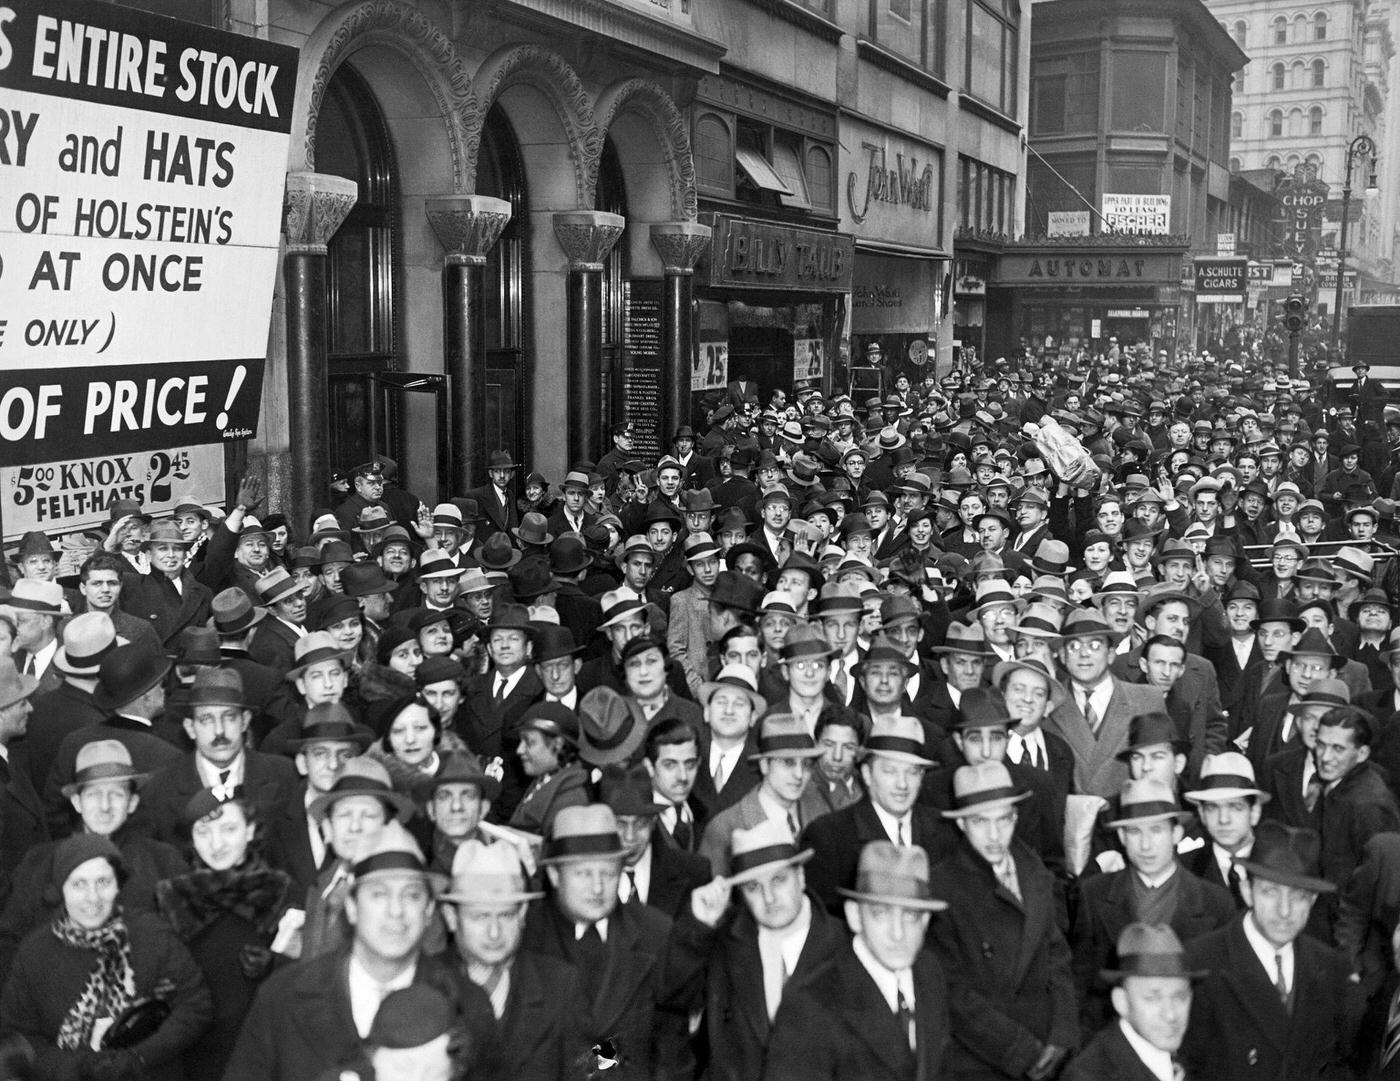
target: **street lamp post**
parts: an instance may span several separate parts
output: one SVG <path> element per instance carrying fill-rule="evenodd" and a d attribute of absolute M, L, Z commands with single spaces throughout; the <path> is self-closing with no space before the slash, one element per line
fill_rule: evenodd
<path fill-rule="evenodd" d="M 1367 191 L 1373 190 L 1377 187 L 1376 168 L 1377 146 L 1368 135 L 1362 134 L 1355 137 L 1349 145 L 1346 158 L 1338 252 L 1337 276 L 1331 334 L 1330 350 L 1334 357 L 1338 355 L 1347 250 L 1347 240 L 1349 209 L 1352 191 L 1352 171 L 1355 158 L 1362 155 L 1369 159 Z"/>

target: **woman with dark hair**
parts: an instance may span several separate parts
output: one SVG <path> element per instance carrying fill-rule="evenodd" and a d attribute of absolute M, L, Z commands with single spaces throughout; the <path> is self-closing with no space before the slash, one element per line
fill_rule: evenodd
<path fill-rule="evenodd" d="M 382 712 L 383 724 L 378 728 L 379 740 L 369 748 L 367 753 L 383 764 L 390 776 L 395 790 L 409 795 L 424 779 L 434 775 L 439 766 L 442 752 L 466 752 L 466 746 L 455 733 L 444 731 L 440 712 L 428 702 L 421 692 L 415 689 L 413 693 L 397 699 Z"/>
<path fill-rule="evenodd" d="M 154 913 L 124 913 L 117 900 L 124 870 L 121 855 L 108 838 L 86 834 L 65 839 L 55 852 L 50 888 L 62 902 L 52 921 L 29 934 L 20 947 L 0 995 L 0 1029 L 23 1036 L 36 1051 L 36 1073 L 47 1081 L 182 1081 L 182 1057 L 207 1027 L 212 1015 L 210 994 L 198 966 L 168 924 Z"/>
<path fill-rule="evenodd" d="M 343 700 L 356 706 L 361 702 L 360 690 L 361 674 L 365 665 L 374 659 L 375 641 L 366 632 L 361 608 L 355 598 L 340 596 L 328 602 L 320 611 L 317 628 L 330 634 L 337 648 L 343 651 L 343 660 L 347 682 Z"/>
<path fill-rule="evenodd" d="M 197 870 L 162 881 L 157 887 L 157 906 L 186 945 L 203 974 L 212 996 L 213 1022 L 197 1047 L 185 1053 L 185 1081 L 218 1081 L 260 983 L 272 966 L 271 946 L 277 934 L 279 920 L 287 908 L 292 879 L 284 872 L 267 866 L 259 851 L 257 822 L 250 804 L 240 796 L 223 803 L 207 788 L 194 795 L 182 815 L 189 830 Z"/>
<path fill-rule="evenodd" d="M 509 825 L 533 834 L 548 836 L 555 815 L 565 806 L 580 806 L 589 802 L 587 774 L 578 757 L 579 723 L 576 714 L 561 703 L 541 702 L 526 711 L 519 727 L 520 740 L 517 752 L 531 783 L 510 819 Z"/>

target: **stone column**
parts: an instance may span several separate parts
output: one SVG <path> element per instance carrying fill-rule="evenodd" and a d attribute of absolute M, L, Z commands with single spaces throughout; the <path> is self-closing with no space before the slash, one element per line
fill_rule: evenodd
<path fill-rule="evenodd" d="M 356 182 L 341 177 L 305 171 L 288 172 L 284 200 L 284 229 L 287 239 L 283 270 L 286 299 L 287 363 L 291 481 L 289 519 L 304 529 L 312 511 L 326 502 L 330 471 L 329 460 L 327 278 L 326 259 L 328 242 L 353 208 L 359 195 Z"/>
<path fill-rule="evenodd" d="M 510 202 L 488 196 L 461 195 L 426 200 L 425 213 L 445 252 L 442 275 L 444 333 L 443 338 L 443 369 L 448 377 L 450 401 L 449 427 L 451 446 L 442 449 L 451 465 L 449 476 L 438 478 L 453 495 L 462 495 L 481 479 L 486 461 L 485 403 L 486 397 L 483 276 L 486 257 L 512 216 Z"/>
<path fill-rule="evenodd" d="M 555 236 L 569 260 L 567 294 L 567 385 L 569 425 L 567 446 L 569 463 L 595 459 L 601 452 L 601 417 L 602 407 L 600 383 L 602 344 L 602 266 L 627 224 L 622 216 L 602 211 L 573 211 L 553 214 Z"/>
<path fill-rule="evenodd" d="M 653 223 L 650 228 L 650 240 L 661 256 L 664 270 L 662 317 L 662 361 L 661 382 L 662 430 L 658 434 L 661 445 L 667 446 L 676 429 L 689 420 L 690 384 L 694 350 L 692 313 L 694 265 L 708 248 L 711 240 L 711 228 L 692 221 Z"/>

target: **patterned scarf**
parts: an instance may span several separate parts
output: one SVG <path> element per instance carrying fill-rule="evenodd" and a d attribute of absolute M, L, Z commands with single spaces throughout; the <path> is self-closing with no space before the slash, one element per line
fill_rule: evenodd
<path fill-rule="evenodd" d="M 97 953 L 97 963 L 79 997 L 63 1019 L 57 1038 L 57 1047 L 71 1051 L 90 1047 L 94 1023 L 101 1018 L 116 1018 L 134 1002 L 136 990 L 128 929 L 117 905 L 111 918 L 99 928 L 90 930 L 79 927 L 65 911 L 55 917 L 51 926 L 52 933 L 61 943 L 74 948 Z"/>

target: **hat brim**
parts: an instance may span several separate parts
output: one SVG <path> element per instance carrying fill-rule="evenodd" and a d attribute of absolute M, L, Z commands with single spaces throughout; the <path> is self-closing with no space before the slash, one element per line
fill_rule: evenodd
<path fill-rule="evenodd" d="M 304 674 L 309 667 L 335 659 L 340 660 L 343 664 L 347 663 L 354 651 L 349 650 L 345 651 L 336 651 L 319 657 L 314 660 L 308 660 L 287 671 L 284 678 L 289 682 L 293 682 Z"/>
<path fill-rule="evenodd" d="M 99 709 L 113 711 L 136 700 L 165 679 L 175 662 L 167 656 L 162 656 L 158 666 L 158 672 L 154 672 L 150 678 L 132 689 L 125 692 L 124 696 L 119 700 L 113 697 L 101 683 L 93 694 L 93 702 Z"/>
<path fill-rule="evenodd" d="M 940 811 L 941 816 L 948 819 L 958 819 L 981 813 L 993 808 L 1004 808 L 1013 806 L 1030 798 L 1032 794 L 1029 790 L 1010 796 L 1002 796 L 987 800 L 969 804 L 963 807 L 943 810 Z"/>
<path fill-rule="evenodd" d="M 305 748 L 316 743 L 339 742 L 356 744 L 361 751 L 368 748 L 377 738 L 369 729 L 361 725 L 356 725 L 356 730 L 341 737 L 317 736 L 286 741 L 285 746 L 295 754 L 300 752 Z"/>
<path fill-rule="evenodd" d="M 112 773 L 98 776 L 89 776 L 62 786 L 61 793 L 65 799 L 70 798 L 78 793 L 82 788 L 95 783 L 117 781 L 128 781 L 139 787 L 150 777 L 150 773 L 136 771 L 132 769 L 123 769 Z"/>
<path fill-rule="evenodd" d="M 501 791 L 501 781 L 485 773 L 478 773 L 437 778 L 425 777 L 413 783 L 412 798 L 419 803 L 425 803 L 431 800 L 436 789 L 449 784 L 466 784 L 475 785 L 481 793 L 481 800 L 494 801 Z"/>
<path fill-rule="evenodd" d="M 1179 823 L 1183 824 L 1195 817 L 1192 812 L 1184 810 L 1171 811 L 1157 812 L 1151 814 L 1118 818 L 1104 823 L 1107 828 L 1118 828 L 1130 825 L 1171 819 Z"/>
<path fill-rule="evenodd" d="M 1256 788 L 1234 787 L 1221 787 L 1187 792 L 1182 793 L 1183 798 L 1196 803 L 1221 802 L 1229 800 L 1253 797 L 1262 805 L 1272 800 L 1272 795 L 1268 792 Z"/>
<path fill-rule="evenodd" d="M 380 799 L 394 808 L 396 818 L 402 823 L 407 823 L 417 811 L 417 805 L 411 797 L 395 790 L 361 788 L 357 789 L 348 788 L 322 794 L 312 801 L 307 810 L 308 814 L 317 821 L 323 820 L 334 803 L 342 799 L 357 796 L 364 796 Z"/>
<path fill-rule="evenodd" d="M 438 895 L 437 901 L 458 904 L 468 904 L 486 906 L 511 906 L 544 898 L 546 895 L 544 891 L 534 892 L 519 892 L 493 895 L 485 897 L 454 893 L 449 890 Z"/>
<path fill-rule="evenodd" d="M 726 683 L 714 681 L 704 681 L 701 685 L 699 700 L 702 707 L 707 707 L 710 700 L 717 691 L 722 689 L 740 691 L 748 697 L 755 716 L 768 709 L 768 702 L 762 695 L 745 687 L 738 686 L 732 683 Z"/>
<path fill-rule="evenodd" d="M 1134 971 L 1114 969 L 1099 969 L 1099 976 L 1106 982 L 1116 984 L 1129 977 L 1155 978 L 1182 978 L 1194 982 L 1203 979 L 1210 974 L 1208 970 L 1188 970 L 1181 966 L 1173 967 L 1169 966 L 1160 971 Z"/>
<path fill-rule="evenodd" d="M 1338 888 L 1334 883 L 1321 878 L 1279 870 L 1250 860 L 1235 858 L 1233 862 L 1246 870 L 1251 880 L 1257 878 L 1294 888 L 1306 890 L 1317 893 L 1336 893 Z"/>
<path fill-rule="evenodd" d="M 872 893 L 838 887 L 836 892 L 846 898 L 854 901 L 888 905 L 930 912 L 945 912 L 949 907 L 947 902 L 933 898 L 923 899 L 892 895 Z"/>
<path fill-rule="evenodd" d="M 806 849 L 786 858 L 757 865 L 730 875 L 723 876 L 723 881 L 731 887 L 742 885 L 783 868 L 800 866 L 810 861 L 815 855 L 815 849 Z"/>

